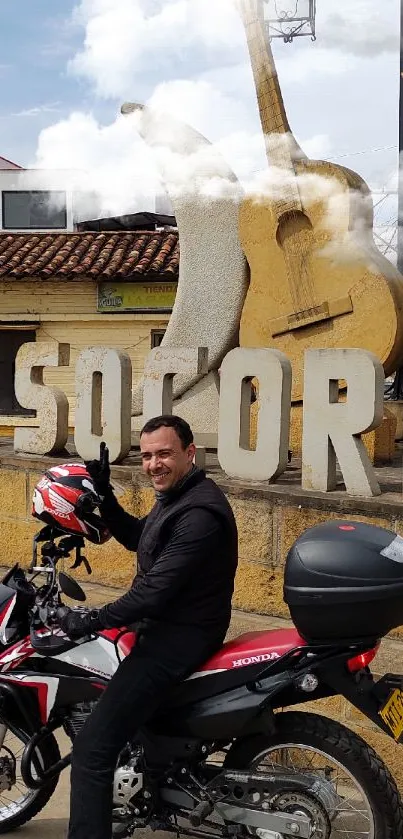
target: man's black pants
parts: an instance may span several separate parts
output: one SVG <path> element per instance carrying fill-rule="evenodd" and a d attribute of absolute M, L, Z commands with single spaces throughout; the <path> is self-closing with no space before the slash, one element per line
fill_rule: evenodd
<path fill-rule="evenodd" d="M 169 627 L 165 626 L 142 634 L 137 645 L 121 664 L 91 715 L 74 741 L 72 757 L 71 786 L 71 806 L 68 839 L 112 839 L 113 779 L 118 755 L 127 742 L 133 739 L 138 731 L 154 714 L 163 703 L 170 689 L 193 671 L 220 647 L 224 635 L 220 632 L 207 636 L 194 627 Z"/>

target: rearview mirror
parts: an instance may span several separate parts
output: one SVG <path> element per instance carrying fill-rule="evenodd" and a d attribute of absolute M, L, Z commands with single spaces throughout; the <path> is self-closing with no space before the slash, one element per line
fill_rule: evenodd
<path fill-rule="evenodd" d="M 58 578 L 60 587 L 62 592 L 71 599 L 82 602 L 86 602 L 86 595 L 81 586 L 71 577 L 63 572 L 59 572 Z"/>

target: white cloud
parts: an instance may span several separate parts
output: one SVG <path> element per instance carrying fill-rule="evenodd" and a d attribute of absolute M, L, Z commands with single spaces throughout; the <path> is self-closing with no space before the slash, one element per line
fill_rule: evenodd
<path fill-rule="evenodd" d="M 350 53 L 360 57 L 378 55 L 384 52 L 393 52 L 398 50 L 399 44 L 399 0 L 353 0 L 339 0 L 336 4 L 328 2 L 318 3 L 317 31 L 321 43 L 326 47 L 346 53 Z"/>
<path fill-rule="evenodd" d="M 341 55 L 337 50 L 327 49 L 317 43 L 307 45 L 302 43 L 293 45 L 286 51 L 279 55 L 276 62 L 282 85 L 286 84 L 302 86 L 312 83 L 312 80 L 319 77 L 323 80 L 329 77 L 337 77 L 353 72 L 357 62 L 356 56 L 345 53 Z"/>
<path fill-rule="evenodd" d="M 217 139 L 222 136 L 227 136 L 241 129 L 248 121 L 248 109 L 244 101 L 226 93 L 218 88 L 213 81 L 199 80 L 180 80 L 169 82 L 163 82 L 156 87 L 148 102 L 151 107 L 157 110 L 166 112 L 176 118 L 189 124 L 212 140 Z"/>
<path fill-rule="evenodd" d="M 159 0 L 155 4 L 144 0 L 82 0 L 75 13 L 76 20 L 85 28 L 84 47 L 69 64 L 70 71 L 89 80 L 101 97 L 113 97 L 125 95 L 135 88 L 136 75 L 180 60 L 184 52 L 200 47 L 216 50 L 226 50 L 232 56 L 241 37 L 240 25 L 231 0 L 209 3 L 207 15 L 205 0 Z"/>
<path fill-rule="evenodd" d="M 351 54 L 360 57 L 378 55 L 387 52 L 393 52 L 397 50 L 399 42 L 399 28 L 394 21 L 399 21 L 399 0 L 353 0 L 338 0 L 334 2 L 330 0 L 317 3 L 316 30 L 318 41 L 325 48 Z M 282 0 L 281 6 L 276 4 L 278 11 L 282 10 L 294 14 L 296 7 L 296 0 Z M 275 28 L 277 33 L 287 34 L 293 31 L 293 24 L 284 19 L 282 23 L 276 23 Z M 302 2 L 299 8 L 301 12 L 306 10 L 307 4 Z M 273 11 L 273 3 L 270 10 Z"/>
<path fill-rule="evenodd" d="M 69 64 L 70 71 L 90 85 L 99 98 L 113 98 L 118 106 L 125 100 L 134 98 L 146 88 L 150 91 L 149 104 L 187 122 L 211 140 L 248 189 L 270 193 L 279 189 L 279 179 L 267 179 L 267 162 L 244 33 L 232 0 L 210 0 L 206 14 L 206 0 L 81 0 L 75 11 L 75 20 L 83 29 L 83 46 Z M 306 154 L 311 158 L 324 159 L 337 154 L 341 135 L 343 152 L 369 146 L 368 124 L 361 118 L 365 110 L 364 91 L 360 87 L 371 63 L 372 81 L 382 69 L 382 53 L 395 49 L 398 18 L 398 0 L 369 0 L 326 0 L 318 5 L 317 44 L 303 38 L 287 48 L 276 42 L 275 51 L 280 80 L 293 127 Z M 134 121 L 120 118 L 108 125 L 101 125 L 91 114 L 77 113 L 43 131 L 39 137 L 36 166 L 87 170 L 83 184 L 101 193 L 101 214 L 126 212 L 153 207 L 153 191 L 160 189 L 153 158 L 136 134 Z M 209 178 L 202 186 L 198 177 L 200 161 L 197 155 L 185 161 L 165 147 L 162 136 L 156 160 L 164 170 L 170 168 L 174 188 L 184 188 L 187 178 L 199 189 L 215 189 L 216 185 Z M 343 89 L 355 91 L 357 107 L 346 111 Z M 344 122 L 347 127 L 344 140 L 339 127 Z M 339 98 L 338 111 L 334 109 L 335 93 Z M 376 62 L 367 58 L 379 53 Z M 303 111 L 306 99 L 311 105 Z"/>
<path fill-rule="evenodd" d="M 53 103 L 39 105 L 10 114 L 10 116 L 15 117 L 36 117 L 42 114 L 47 113 L 53 113 L 59 111 L 61 102 L 51 102 Z"/>
<path fill-rule="evenodd" d="M 113 124 L 101 126 L 91 114 L 76 112 L 69 117 L 43 130 L 39 137 L 36 159 L 32 166 L 52 170 L 71 170 L 71 186 L 88 194 L 88 203 L 81 206 L 81 215 L 94 214 L 94 195 L 98 196 L 95 202 L 98 216 L 154 209 L 154 195 L 161 189 L 150 153 L 138 136 L 132 121 L 119 117 Z"/>
<path fill-rule="evenodd" d="M 302 140 L 301 145 L 307 157 L 313 160 L 321 160 L 326 159 L 331 156 L 332 150 L 332 144 L 329 136 L 325 134 L 320 134 Z"/>
<path fill-rule="evenodd" d="M 180 65 L 191 67 L 198 49 L 206 56 L 214 57 L 216 65 L 224 65 L 248 57 L 243 29 L 233 0 L 209 0 L 206 14 L 206 0 L 81 0 L 75 11 L 75 20 L 84 30 L 84 46 L 69 64 L 70 71 L 90 82 L 100 97 L 126 97 L 135 91 L 140 77 L 159 70 L 181 74 Z M 286 78 L 293 77 L 296 82 L 304 82 L 318 72 L 325 75 L 337 75 L 351 71 L 357 57 L 372 56 L 398 49 L 398 0 L 352 0 L 326 0 L 317 4 L 317 43 L 310 49 L 299 50 L 297 40 L 288 52 L 283 69 Z M 283 7 L 294 10 L 296 0 L 282 0 Z"/>
<path fill-rule="evenodd" d="M 89 194 L 89 203 L 80 210 L 85 215 L 94 215 L 94 193 L 98 195 L 97 215 L 120 214 L 154 208 L 154 196 L 164 190 L 159 176 L 163 177 L 171 196 L 192 192 L 204 197 L 233 193 L 234 188 L 230 178 L 221 174 L 222 168 L 217 157 L 217 152 L 234 171 L 247 191 L 268 196 L 277 196 L 282 189 L 288 189 L 287 174 L 275 169 L 268 171 L 264 140 L 260 131 L 235 130 L 238 115 L 236 103 L 223 97 L 208 83 L 181 82 L 170 86 L 164 85 L 157 89 L 152 99 L 153 109 L 158 104 L 160 112 L 167 112 L 171 99 L 176 118 L 193 126 L 199 123 L 207 129 L 217 109 L 227 110 L 227 128 L 234 128 L 214 143 L 193 149 L 190 153 L 184 148 L 180 126 L 177 135 L 172 136 L 172 127 L 167 127 L 164 121 L 154 138 L 154 147 L 151 152 L 139 138 L 137 117 L 118 117 L 116 121 L 102 127 L 92 115 L 77 112 L 41 132 L 34 166 L 51 170 L 75 170 L 77 174 L 72 174 L 72 185 Z M 330 144 L 326 135 L 311 138 L 304 144 L 310 155 L 320 157 L 329 151 Z"/>

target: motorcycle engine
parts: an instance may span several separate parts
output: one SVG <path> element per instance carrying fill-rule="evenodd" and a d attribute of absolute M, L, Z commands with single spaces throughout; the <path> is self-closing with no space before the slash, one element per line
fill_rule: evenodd
<path fill-rule="evenodd" d="M 65 718 L 63 724 L 63 728 L 72 741 L 79 732 L 95 707 L 97 703 L 96 701 L 90 701 L 71 706 L 69 713 Z"/>

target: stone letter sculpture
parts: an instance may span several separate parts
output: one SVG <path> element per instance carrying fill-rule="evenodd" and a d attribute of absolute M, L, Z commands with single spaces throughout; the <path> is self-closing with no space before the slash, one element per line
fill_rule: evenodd
<path fill-rule="evenodd" d="M 208 348 L 169 348 L 162 345 L 149 353 L 146 360 L 144 371 L 143 411 L 144 422 L 153 417 L 163 414 L 172 414 L 173 400 L 173 382 L 176 375 L 184 375 L 193 376 L 206 374 L 208 370 Z"/>
<path fill-rule="evenodd" d="M 348 491 L 349 495 L 371 496 L 380 494 L 380 488 L 360 435 L 381 425 L 383 415 L 384 373 L 381 362 L 369 352 L 359 349 L 344 350 L 307 350 L 305 358 L 302 463 L 302 485 L 304 489 L 327 492 L 336 488 L 336 456 Z M 339 381 L 347 382 L 347 397 L 345 402 L 339 402 Z"/>
<path fill-rule="evenodd" d="M 69 406 L 67 398 L 63 391 L 55 387 L 45 386 L 43 380 L 44 367 L 69 366 L 70 348 L 69 344 L 57 344 L 49 342 L 33 342 L 22 345 L 18 351 L 15 364 L 15 392 L 17 400 L 23 408 L 36 410 L 36 423 L 39 427 L 32 428 L 20 427 L 15 428 L 14 443 L 15 451 L 39 455 L 45 455 L 61 451 L 66 444 L 68 437 L 68 418 Z"/>
<path fill-rule="evenodd" d="M 238 348 L 231 351 L 224 359 L 221 370 L 221 382 L 218 457 L 221 466 L 228 476 L 249 480 L 270 480 L 286 470 L 288 453 L 292 374 L 290 362 L 283 354 L 277 351 L 262 349 L 242 349 Z M 249 447 L 250 431 L 251 380 L 255 376 L 259 381 L 259 409 L 256 450 L 252 452 Z"/>
<path fill-rule="evenodd" d="M 76 400 L 75 445 L 78 453 L 85 461 L 98 457 L 100 442 L 105 441 L 109 449 L 111 463 L 121 460 L 129 453 L 131 446 L 131 396 L 132 370 L 130 357 L 122 351 L 100 347 L 90 347 L 80 353 L 76 366 Z"/>

